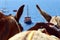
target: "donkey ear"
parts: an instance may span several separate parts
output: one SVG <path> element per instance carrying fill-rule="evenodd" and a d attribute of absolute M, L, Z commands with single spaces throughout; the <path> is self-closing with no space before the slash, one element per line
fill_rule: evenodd
<path fill-rule="evenodd" d="M 46 20 L 47 22 L 51 22 L 50 21 L 52 17 L 50 15 L 43 11 L 41 9 L 37 4 L 36 6 L 40 13 Z"/>
<path fill-rule="evenodd" d="M 22 5 L 18 10 L 15 16 L 16 21 L 19 22 L 19 20 L 23 12 L 24 6 L 26 5 Z"/>

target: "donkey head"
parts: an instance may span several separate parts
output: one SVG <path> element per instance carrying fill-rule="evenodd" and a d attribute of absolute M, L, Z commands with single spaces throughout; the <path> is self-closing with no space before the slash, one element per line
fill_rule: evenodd
<path fill-rule="evenodd" d="M 18 10 L 15 16 L 9 15 L 4 15 L 1 11 L 0 14 L 0 40 L 6 40 L 15 34 L 22 31 L 23 29 L 21 25 L 20 23 L 19 25 L 19 20 L 23 12 L 24 5 L 22 5 Z"/>
<path fill-rule="evenodd" d="M 60 16 L 55 16 L 51 17 L 50 15 L 43 11 L 41 9 L 37 4 L 36 6 L 40 13 L 47 21 L 48 22 L 53 23 L 53 24 L 58 26 L 59 29 L 60 27 L 60 21 L 59 23 L 60 19 Z"/>
<path fill-rule="evenodd" d="M 32 27 L 29 29 L 27 30 L 38 30 L 40 28 L 45 28 L 46 29 L 46 33 L 48 33 L 50 35 L 54 35 L 60 38 L 60 30 L 57 28 L 58 27 L 53 24 L 51 22 L 50 24 L 51 16 L 47 14 L 43 11 L 40 9 L 38 5 L 36 5 L 36 6 L 41 14 L 42 16 L 43 14 L 43 17 L 49 22 L 47 23 L 41 23 L 41 22 L 36 24 L 36 25 Z"/>

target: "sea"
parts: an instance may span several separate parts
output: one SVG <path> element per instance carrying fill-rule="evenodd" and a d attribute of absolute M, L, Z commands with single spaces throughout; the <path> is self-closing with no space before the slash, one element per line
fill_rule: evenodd
<path fill-rule="evenodd" d="M 13 14 L 11 15 L 15 16 L 17 12 L 13 12 L 13 10 L 18 10 L 20 6 L 25 5 L 22 16 L 21 17 L 19 21 L 19 22 L 22 26 L 24 28 L 24 32 L 25 31 L 32 27 L 36 25 L 36 23 L 45 22 L 47 22 L 44 18 L 40 13 L 36 7 L 36 5 L 39 5 L 40 8 L 48 14 L 52 16 L 60 16 L 60 0 L 0 0 L 0 11 L 3 10 L 5 11 L 3 11 L 5 15 Z M 29 25 L 25 23 L 24 22 L 25 17 L 27 17 L 27 6 L 28 4 L 28 9 L 29 17 L 31 17 L 32 23 L 33 24 L 29 24 Z"/>

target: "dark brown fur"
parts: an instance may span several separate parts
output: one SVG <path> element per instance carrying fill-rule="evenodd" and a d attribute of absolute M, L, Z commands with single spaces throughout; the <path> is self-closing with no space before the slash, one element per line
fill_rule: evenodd
<path fill-rule="evenodd" d="M 48 33 L 50 35 L 54 35 L 60 38 L 60 30 L 53 25 L 54 24 L 48 23 L 38 23 L 33 27 L 28 30 L 37 30 L 41 28 L 45 28 L 47 30 L 46 33 Z M 54 27 L 52 27 L 48 26 L 50 25 Z"/>
<path fill-rule="evenodd" d="M 22 31 L 23 29 L 22 27 L 21 24 L 19 24 L 19 20 L 21 16 L 22 15 L 23 9 L 24 8 L 24 5 L 19 8 L 17 13 L 16 16 L 9 15 L 9 16 L 5 15 L 2 12 L 0 12 L 0 40 L 8 40 L 8 39 L 17 33 Z M 19 27 L 19 29 L 18 28 Z M 20 29 L 20 30 L 19 30 Z"/>

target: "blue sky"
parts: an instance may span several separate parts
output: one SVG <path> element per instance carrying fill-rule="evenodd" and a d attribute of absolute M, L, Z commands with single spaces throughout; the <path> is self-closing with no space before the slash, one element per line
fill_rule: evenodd
<path fill-rule="evenodd" d="M 23 15 L 21 17 L 20 22 L 24 28 L 24 30 L 26 30 L 33 26 L 38 22 L 46 22 L 46 21 L 39 13 L 39 12 L 36 7 L 36 4 L 38 4 L 42 10 L 43 10 L 52 16 L 54 16 L 59 15 L 60 17 L 60 0 L 0 0 L 0 10 L 5 7 L 6 7 L 9 12 L 7 13 L 3 13 L 7 15 L 10 14 L 15 15 L 16 13 L 12 11 L 15 9 L 17 9 L 18 11 L 18 9 L 21 5 L 25 4 L 24 11 L 23 10 Z M 27 13 L 27 4 L 29 7 L 29 16 L 31 17 L 33 24 L 29 25 L 25 24 L 24 21 L 24 17 L 28 16 L 26 15 Z M 6 4 L 5 5 L 5 3 L 6 3 Z"/>

